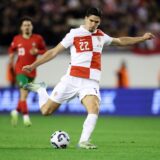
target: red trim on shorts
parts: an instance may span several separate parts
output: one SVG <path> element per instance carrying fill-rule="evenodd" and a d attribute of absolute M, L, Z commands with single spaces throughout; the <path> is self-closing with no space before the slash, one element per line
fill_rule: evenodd
<path fill-rule="evenodd" d="M 91 54 L 93 54 L 91 62 L 91 67 L 90 65 L 91 68 L 101 70 L 101 54 L 98 52 L 94 52 Z"/>
<path fill-rule="evenodd" d="M 71 66 L 70 75 L 73 76 L 85 78 L 89 78 L 90 74 L 90 68 L 78 66 Z"/>

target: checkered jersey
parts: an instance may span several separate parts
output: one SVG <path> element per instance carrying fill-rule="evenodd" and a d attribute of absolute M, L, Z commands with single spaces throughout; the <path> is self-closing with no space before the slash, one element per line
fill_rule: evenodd
<path fill-rule="evenodd" d="M 104 43 L 105 44 L 110 45 L 110 44 L 112 41 L 112 37 L 111 37 L 107 35 L 99 29 L 98 29 L 93 33 L 92 33 L 87 30 L 82 26 L 79 26 L 81 27 L 75 29 L 71 29 L 70 31 L 64 38 L 61 42 L 62 45 L 66 48 L 70 47 L 71 57 L 71 63 L 68 70 L 67 74 L 71 75 L 72 76 L 84 78 L 91 79 L 95 80 L 100 81 L 101 73 L 101 56 Z"/>

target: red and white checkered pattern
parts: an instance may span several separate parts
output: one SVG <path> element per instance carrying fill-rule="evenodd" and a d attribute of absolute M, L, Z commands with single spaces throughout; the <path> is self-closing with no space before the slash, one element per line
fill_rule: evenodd
<path fill-rule="evenodd" d="M 82 26 L 79 26 L 81 27 L 75 29 L 71 29 L 70 31 L 61 42 L 62 45 L 66 48 L 70 47 L 71 57 L 71 64 L 69 67 L 67 74 L 71 75 L 72 76 L 85 78 L 89 79 L 93 79 L 99 81 L 100 81 L 101 73 L 101 57 L 103 46 L 106 43 L 108 46 L 112 41 L 112 37 L 110 37 L 98 29 L 93 33 L 92 33 L 87 30 Z"/>

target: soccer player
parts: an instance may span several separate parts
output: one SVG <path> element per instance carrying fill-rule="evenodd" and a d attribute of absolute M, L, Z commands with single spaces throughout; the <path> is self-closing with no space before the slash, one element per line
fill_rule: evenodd
<path fill-rule="evenodd" d="M 27 89 L 38 92 L 39 98 L 39 103 L 41 111 L 43 115 L 48 115 L 55 111 L 64 101 L 69 100 L 77 96 L 86 109 L 88 113 L 83 125 L 83 129 L 81 135 L 78 145 L 80 148 L 89 149 L 93 149 L 97 148 L 97 146 L 89 142 L 89 140 L 94 129 L 98 118 L 100 104 L 100 100 L 99 85 L 101 74 L 101 57 L 103 46 L 104 44 L 109 45 L 117 45 L 122 46 L 131 45 L 151 39 L 155 36 L 150 33 L 146 33 L 140 37 L 126 37 L 114 38 L 109 36 L 99 29 L 97 29 L 100 24 L 101 20 L 101 11 L 97 8 L 89 8 L 86 13 L 84 21 L 84 25 L 82 25 L 78 28 L 72 29 L 70 31 L 59 44 L 52 49 L 48 50 L 44 55 L 31 64 L 23 67 L 23 71 L 30 72 L 34 69 L 56 57 L 58 54 L 70 46 L 71 58 L 71 62 L 67 72 L 60 81 L 55 87 L 50 96 L 47 94 L 44 83 L 31 83 L 25 86 Z"/>
<path fill-rule="evenodd" d="M 23 66 L 31 64 L 34 62 L 39 54 L 43 54 L 46 50 L 46 48 L 44 40 L 41 36 L 37 34 L 33 34 L 33 23 L 31 18 L 29 17 L 23 17 L 20 22 L 20 27 L 21 33 L 15 36 L 13 39 L 9 48 L 9 63 L 14 69 L 16 76 L 16 81 L 18 85 L 20 88 L 20 96 L 18 104 L 16 109 L 11 112 L 11 122 L 13 126 L 17 125 L 18 119 L 18 113 L 22 112 L 23 116 L 23 121 L 25 126 L 29 126 L 32 124 L 30 119 L 26 100 L 28 95 L 28 90 L 23 89 L 23 86 L 28 83 L 33 81 L 35 78 L 36 74 L 36 70 L 34 69 L 29 73 L 22 71 Z M 18 56 L 15 66 L 14 63 L 14 59 L 16 52 Z"/>

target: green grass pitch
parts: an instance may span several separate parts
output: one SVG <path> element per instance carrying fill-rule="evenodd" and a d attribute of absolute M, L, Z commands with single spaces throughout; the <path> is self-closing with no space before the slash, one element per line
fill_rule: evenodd
<path fill-rule="evenodd" d="M 98 146 L 98 150 L 88 150 L 75 148 L 81 132 L 82 126 L 85 116 L 69 116 L 59 115 L 46 117 L 39 115 L 31 115 L 31 117 L 33 124 L 32 126 L 28 128 L 24 127 L 22 121 L 21 117 L 20 117 L 18 126 L 14 128 L 10 124 L 10 118 L 8 114 L 0 114 L 0 159 L 3 160 L 156 160 L 160 159 L 160 117 L 116 117 L 100 116 L 94 133 L 92 137 L 92 141 Z M 49 143 L 50 135 L 56 130 L 63 130 L 69 133 L 71 140 L 71 142 L 68 149 L 53 149 Z"/>

